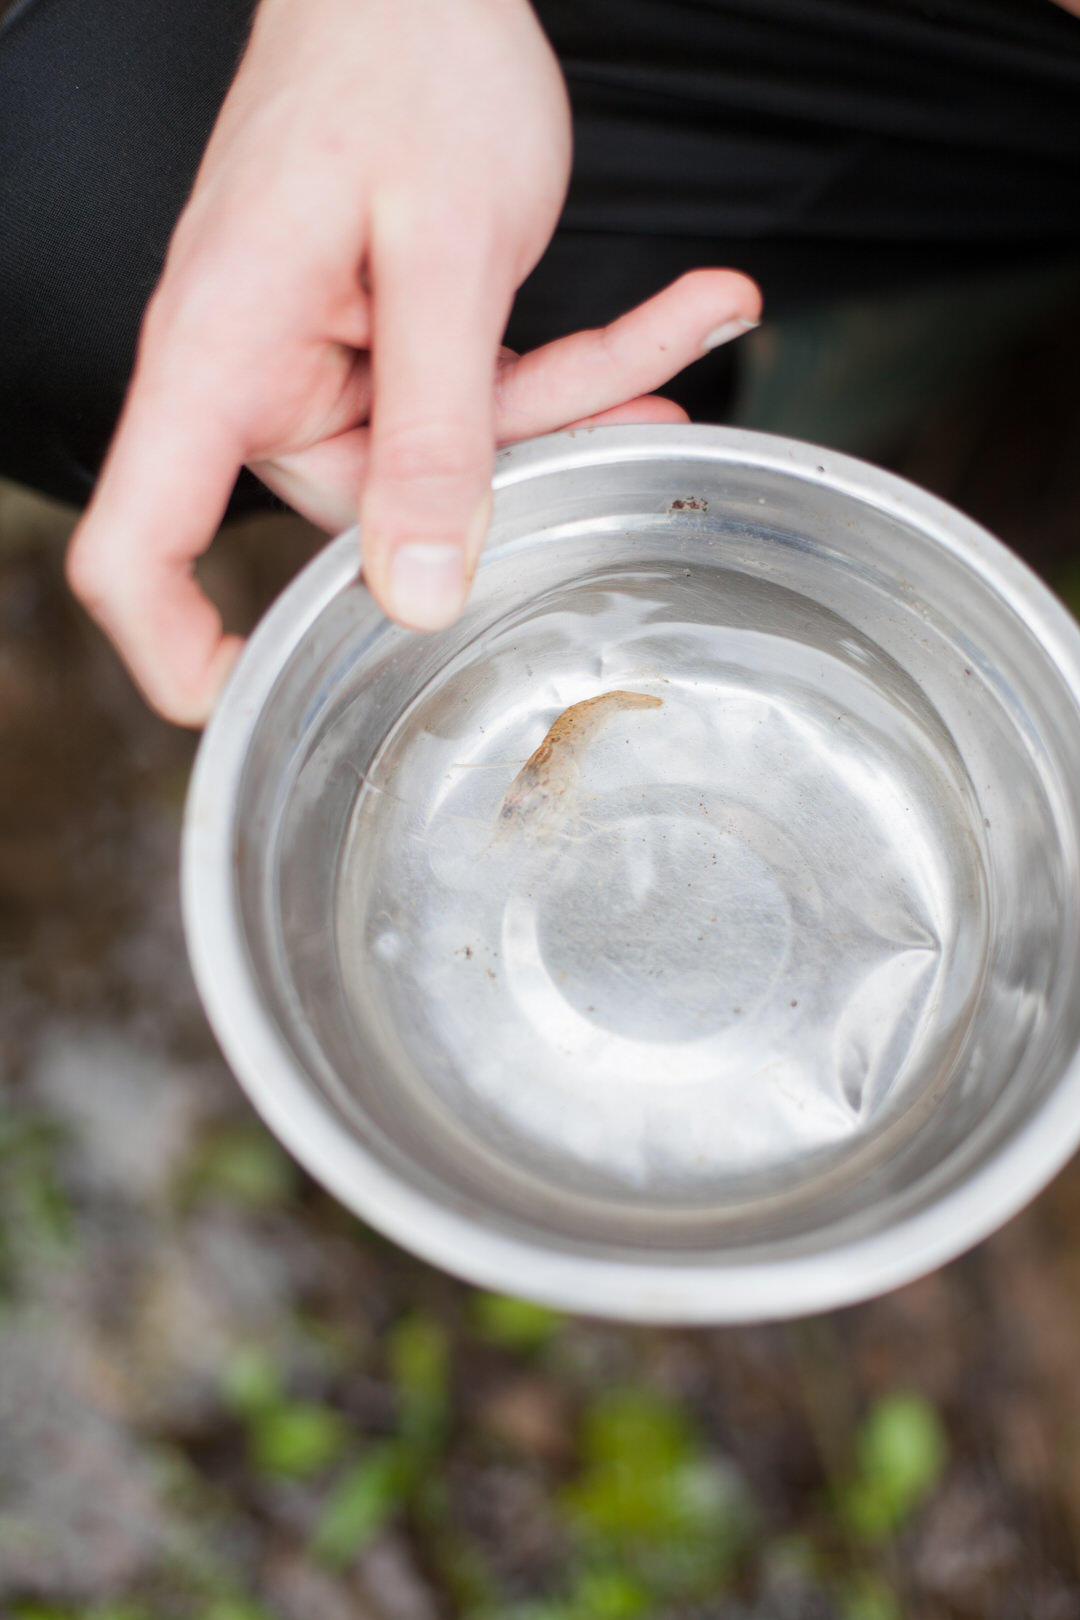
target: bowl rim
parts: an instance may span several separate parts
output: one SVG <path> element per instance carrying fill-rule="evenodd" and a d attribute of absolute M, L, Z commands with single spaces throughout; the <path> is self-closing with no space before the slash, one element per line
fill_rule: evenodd
<path fill-rule="evenodd" d="M 181 912 L 198 992 L 225 1057 L 263 1120 L 308 1171 L 361 1219 L 421 1258 L 477 1286 L 592 1316 L 651 1323 L 726 1324 L 796 1317 L 861 1301 L 912 1281 L 959 1255 L 998 1228 L 1043 1189 L 1080 1143 L 1080 1052 L 1023 1125 L 941 1198 L 875 1232 L 841 1241 L 832 1249 L 778 1258 L 657 1260 L 590 1255 L 524 1238 L 473 1218 L 463 1196 L 450 1206 L 400 1179 L 343 1126 L 340 1114 L 302 1069 L 263 1006 L 239 921 L 233 855 L 235 810 L 251 739 L 281 669 L 325 606 L 359 578 L 356 528 L 331 541 L 285 589 L 249 638 L 200 743 L 184 813 L 181 862 Z M 940 499 L 892 474 L 838 452 L 777 436 L 720 426 L 634 426 L 559 432 L 496 452 L 494 491 L 538 476 L 629 460 L 693 459 L 763 468 L 847 494 L 916 527 L 976 572 L 1013 609 L 1041 644 L 1080 711 L 1080 625 L 1031 569 L 988 532 Z"/>

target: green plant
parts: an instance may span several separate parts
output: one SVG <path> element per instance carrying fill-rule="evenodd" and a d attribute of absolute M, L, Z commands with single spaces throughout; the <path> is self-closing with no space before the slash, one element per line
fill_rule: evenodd
<path fill-rule="evenodd" d="M 317 1474 L 339 1458 L 344 1448 L 348 1430 L 343 1419 L 333 1410 L 313 1403 L 287 1402 L 259 1414 L 251 1427 L 251 1450 L 254 1463 L 263 1472 L 302 1477 Z"/>
<path fill-rule="evenodd" d="M 390 1441 L 372 1446 L 360 1459 L 352 1464 L 335 1484 L 324 1505 L 312 1539 L 312 1551 L 323 1563 L 342 1568 L 361 1552 L 371 1538 L 407 1500 L 413 1483 L 413 1461 L 408 1448 L 400 1442 Z"/>
<path fill-rule="evenodd" d="M 470 1314 L 473 1327 L 479 1337 L 501 1348 L 516 1352 L 534 1352 L 546 1346 L 564 1327 L 564 1318 L 556 1312 L 538 1304 L 498 1294 L 478 1293 L 472 1297 Z"/>
<path fill-rule="evenodd" d="M 638 1620 L 649 1613 L 654 1606 L 647 1590 L 640 1582 L 619 1570 L 608 1569 L 585 1573 L 580 1577 L 570 1600 L 574 1620 Z"/>
<path fill-rule="evenodd" d="M 269 1354 L 260 1346 L 250 1345 L 239 1348 L 230 1358 L 225 1368 L 222 1380 L 222 1392 L 229 1408 L 246 1420 L 254 1420 L 258 1413 L 279 1404 L 284 1397 L 278 1369 Z"/>
<path fill-rule="evenodd" d="M 417 1311 L 399 1322 L 390 1336 L 388 1347 L 389 1367 L 397 1398 L 399 1433 L 415 1446 L 427 1450 L 435 1449 L 444 1438 L 449 1412 L 449 1351 L 445 1331 L 435 1318 Z"/>
<path fill-rule="evenodd" d="M 219 1597 L 212 1600 L 202 1620 L 267 1620 L 266 1611 L 260 1606 L 246 1599 L 235 1597 Z"/>
<path fill-rule="evenodd" d="M 398 1406 L 397 1432 L 392 1438 L 369 1447 L 345 1469 L 329 1493 L 312 1538 L 312 1551 L 329 1565 L 344 1566 L 361 1551 L 375 1532 L 397 1511 L 418 1501 L 445 1442 L 450 1412 L 449 1350 L 444 1329 L 434 1317 L 417 1311 L 398 1322 L 388 1341 L 388 1362 Z"/>
<path fill-rule="evenodd" d="M 73 1234 L 71 1211 L 57 1172 L 57 1157 L 63 1141 L 62 1129 L 49 1120 L 0 1108 L 0 1288 L 13 1289 L 25 1264 L 36 1265 L 69 1249 Z"/>
<path fill-rule="evenodd" d="M 189 1165 L 184 1180 L 187 1193 L 213 1192 L 252 1210 L 274 1207 L 289 1198 L 295 1189 L 297 1178 L 296 1167 L 268 1131 L 255 1121 L 217 1130 L 204 1141 Z"/>
<path fill-rule="evenodd" d="M 13 1620 L 151 1620 L 150 1612 L 142 1605 L 123 1603 L 96 1604 L 84 1609 L 73 1609 L 68 1607 L 27 1601 L 15 1603 L 10 1612 Z M 247 1617 L 237 1613 L 236 1620 L 266 1620 L 261 1612 L 252 1610 Z M 218 1616 L 214 1613 L 206 1615 L 206 1620 L 232 1620 L 227 1616 Z"/>
<path fill-rule="evenodd" d="M 349 1430 L 342 1416 L 330 1407 L 289 1398 L 275 1366 L 266 1353 L 254 1346 L 238 1352 L 227 1366 L 222 1387 L 227 1401 L 246 1427 L 250 1455 L 256 1467 L 265 1473 L 304 1477 L 315 1475 L 342 1456 Z"/>
<path fill-rule="evenodd" d="M 937 1484 L 945 1467 L 947 1449 L 943 1426 L 933 1406 L 923 1396 L 910 1392 L 889 1395 L 872 1406 L 857 1433 L 855 1467 L 852 1478 L 842 1487 L 839 1498 L 840 1513 L 850 1532 L 861 1541 L 877 1544 L 897 1532 L 919 1508 Z"/>
<path fill-rule="evenodd" d="M 840 1610 L 841 1620 L 902 1620 L 902 1613 L 898 1599 L 890 1587 L 875 1575 L 864 1573 L 849 1583 L 840 1595 Z"/>
<path fill-rule="evenodd" d="M 582 1473 L 564 1493 L 563 1504 L 584 1571 L 593 1577 L 618 1575 L 655 1598 L 689 1598 L 722 1585 L 749 1531 L 750 1505 L 739 1482 L 726 1466 L 703 1449 L 681 1408 L 647 1391 L 630 1388 L 605 1395 L 586 1412 L 582 1432 Z"/>

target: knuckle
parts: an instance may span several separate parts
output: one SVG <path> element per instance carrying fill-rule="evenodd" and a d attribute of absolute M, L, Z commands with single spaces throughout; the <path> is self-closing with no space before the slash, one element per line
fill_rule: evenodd
<path fill-rule="evenodd" d="M 230 353 L 258 329 L 265 312 L 265 275 L 253 281 L 251 262 L 229 242 L 210 245 L 177 265 L 171 257 L 144 311 L 140 328 L 138 358 L 143 366 L 175 365 L 181 371 L 219 359 L 222 353 Z"/>
<path fill-rule="evenodd" d="M 75 536 L 68 547 L 65 559 L 65 576 L 72 593 L 91 612 L 99 611 L 104 601 L 104 581 L 96 547 L 85 539 L 81 530 Z"/>
<path fill-rule="evenodd" d="M 627 347 L 624 330 L 620 320 L 616 320 L 599 330 L 597 349 L 597 362 L 605 368 L 609 377 L 619 379 L 627 369 Z"/>
<path fill-rule="evenodd" d="M 377 433 L 373 448 L 373 475 L 386 483 L 401 484 L 450 493 L 474 484 L 486 473 L 492 450 L 476 435 L 465 432 L 451 422 L 412 423 Z"/>
<path fill-rule="evenodd" d="M 146 307 L 140 331 L 137 368 L 141 372 L 174 369 L 188 371 L 220 353 L 223 340 L 228 337 L 228 326 L 223 314 L 221 293 L 214 287 L 201 281 L 190 281 L 184 285 L 164 281 Z"/>

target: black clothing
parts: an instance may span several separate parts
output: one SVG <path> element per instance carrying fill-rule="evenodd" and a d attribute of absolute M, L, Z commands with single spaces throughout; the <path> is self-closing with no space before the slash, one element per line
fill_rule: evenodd
<path fill-rule="evenodd" d="M 0 472 L 62 500 L 85 504 L 107 448 L 131 370 L 142 312 L 159 276 L 168 242 L 247 37 L 251 6 L 236 0 L 21 0 L 0 32 Z"/>
<path fill-rule="evenodd" d="M 539 11 L 555 40 L 574 96 L 578 160 L 565 226 L 662 235 L 861 242 L 1002 243 L 1080 236 L 1076 183 L 1080 173 L 1080 20 L 1043 0 L 619 0 L 539 0 Z"/>
<path fill-rule="evenodd" d="M 959 270 L 1053 256 L 1080 244 L 1080 22 L 1045 0 L 538 0 L 537 9 L 566 70 L 574 109 L 576 166 L 566 210 L 552 246 L 519 295 L 507 339 L 518 348 L 610 319 L 694 264 L 730 264 L 758 276 L 771 312 Z M 247 33 L 253 0 L 20 0 L 0 33 L 0 471 L 66 500 L 86 500 L 115 422 L 131 367 L 139 321 Z M 270 499 L 252 479 L 239 486 L 233 506 Z M 710 366 L 730 366 L 730 351 L 718 351 Z"/>

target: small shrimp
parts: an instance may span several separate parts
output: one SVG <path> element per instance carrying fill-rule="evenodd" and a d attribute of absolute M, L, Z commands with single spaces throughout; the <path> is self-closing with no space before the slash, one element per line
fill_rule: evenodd
<path fill-rule="evenodd" d="M 616 690 L 571 705 L 554 722 L 541 743 L 512 782 L 503 798 L 496 822 L 500 831 L 533 821 L 539 813 L 563 799 L 575 784 L 583 754 L 595 735 L 617 710 L 660 707 L 663 699 L 645 694 Z"/>

